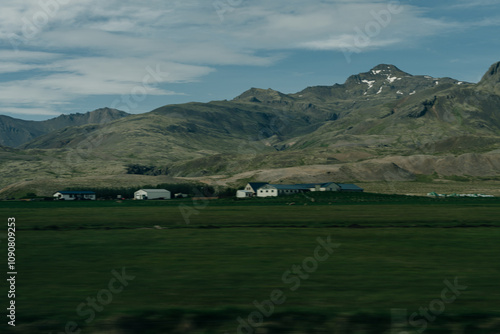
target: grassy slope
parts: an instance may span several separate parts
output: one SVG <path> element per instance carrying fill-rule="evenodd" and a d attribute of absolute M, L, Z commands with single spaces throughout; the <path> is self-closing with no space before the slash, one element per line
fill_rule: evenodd
<path fill-rule="evenodd" d="M 139 163 L 164 168 L 168 166 L 171 176 L 200 177 L 207 175 L 227 175 L 259 169 L 299 166 L 336 164 L 349 167 L 348 163 L 384 156 L 426 154 L 435 157 L 443 153 L 461 154 L 467 152 L 483 153 L 499 148 L 498 139 L 500 121 L 497 110 L 500 96 L 484 92 L 475 85 L 455 85 L 453 80 L 435 85 L 433 80 L 422 77 L 407 77 L 377 96 L 376 90 L 365 96 L 366 84 L 352 82 L 332 87 L 312 88 L 303 94 L 286 96 L 267 91 L 250 92 L 248 98 L 256 94 L 262 102 L 249 102 L 245 100 L 225 101 L 166 106 L 146 114 L 130 116 L 102 126 L 91 125 L 64 129 L 39 138 L 25 147 L 53 149 L 0 152 L 1 188 L 28 179 L 44 179 L 88 177 L 91 184 L 103 176 L 123 175 L 127 164 Z M 402 96 L 395 92 L 407 85 L 418 87 L 418 94 Z M 459 163 L 452 163 L 444 175 L 462 175 Z M 362 78 L 377 79 L 371 74 L 364 73 Z M 486 173 L 492 176 L 497 174 L 496 169 Z M 385 80 L 378 80 L 378 84 L 388 84 Z M 382 181 L 384 172 L 377 178 Z"/>

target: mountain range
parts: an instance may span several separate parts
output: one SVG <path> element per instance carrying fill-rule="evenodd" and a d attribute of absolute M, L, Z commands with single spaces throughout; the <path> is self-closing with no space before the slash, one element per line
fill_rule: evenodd
<path fill-rule="evenodd" d="M 65 115 L 43 122 L 23 121 L 0 115 L 0 187 L 10 188 L 20 182 L 26 187 L 35 182 L 57 179 L 71 185 L 76 179 L 91 184 L 104 179 L 106 185 L 113 182 L 128 184 L 140 177 L 200 180 L 211 183 L 234 185 L 250 180 L 273 182 L 330 180 L 349 181 L 409 181 L 418 179 L 422 176 L 499 177 L 500 170 L 500 62 L 492 65 L 478 84 L 459 81 L 451 78 L 437 78 L 409 74 L 392 65 L 381 64 L 366 72 L 351 76 L 342 84 L 309 87 L 297 93 L 286 94 L 270 89 L 252 88 L 231 100 L 165 106 L 144 114 L 131 115 L 121 111 L 106 108 L 83 114 Z"/>
<path fill-rule="evenodd" d="M 63 128 L 71 126 L 78 126 L 88 124 L 104 124 L 129 115 L 128 113 L 114 109 L 104 108 L 82 114 L 81 113 L 66 115 L 61 115 L 52 119 L 44 121 L 29 121 L 17 119 L 8 116 L 0 115 L 0 145 L 12 147 L 16 147 L 28 142 L 38 137 Z"/>

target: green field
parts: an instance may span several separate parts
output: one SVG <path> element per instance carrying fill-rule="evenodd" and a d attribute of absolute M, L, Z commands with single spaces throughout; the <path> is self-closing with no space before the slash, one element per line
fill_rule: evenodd
<path fill-rule="evenodd" d="M 155 226 L 170 228 L 204 227 L 337 227 L 357 225 L 369 227 L 419 227 L 500 226 L 500 198 L 445 198 L 411 197 L 395 195 L 334 193 L 314 193 L 307 195 L 286 196 L 270 199 L 237 200 L 233 199 L 209 200 L 194 200 L 190 199 L 163 201 L 136 201 L 38 202 L 0 201 L 0 213 L 7 215 L 15 213 L 18 221 L 18 229 L 27 230 L 115 229 L 120 228 L 151 228 Z"/>
<path fill-rule="evenodd" d="M 416 333 L 425 326 L 426 333 L 498 333 L 500 329 L 500 288 L 499 199 L 434 199 L 364 194 L 352 195 L 334 195 L 316 194 L 267 200 L 167 201 L 135 202 L 0 202 L 0 215 L 5 222 L 8 217 L 16 217 L 17 237 L 16 327 L 1 332 L 10 333 L 130 333 L 239 333 L 327 333 L 399 333 L 404 329 L 409 333 Z M 414 324 L 395 332 L 396 325 L 390 314 L 396 310 L 406 310 L 406 319 L 417 311 Z M 453 301 L 443 303 L 442 291 L 447 287 L 446 279 L 452 285 L 456 280 L 461 288 Z M 119 292 L 110 293 L 110 280 L 116 277 L 112 270 L 130 276 Z M 318 238 L 336 244 L 332 254 L 320 247 L 322 259 L 312 260 L 319 245 Z M 431 306 L 442 305 L 446 308 L 427 320 L 417 312 Z M 260 326 L 239 327 L 238 317 L 247 322 L 251 314 Z M 93 317 L 87 298 L 95 298 L 97 305 Z M 280 303 L 268 302 L 276 291 L 281 291 Z M 188 225 L 183 215 L 190 207 L 193 211 Z M 6 294 L 2 291 L 2 305 L 7 305 Z M 295 265 L 303 271 L 291 273 Z M 254 304 L 267 305 L 260 311 Z"/>

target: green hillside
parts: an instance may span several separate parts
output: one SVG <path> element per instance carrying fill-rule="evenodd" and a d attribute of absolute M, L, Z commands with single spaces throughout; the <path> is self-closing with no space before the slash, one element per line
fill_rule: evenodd
<path fill-rule="evenodd" d="M 22 150 L 11 153 L 0 161 L 0 168 L 4 176 L 0 183 L 0 188 L 27 179 L 94 177 L 127 175 L 127 166 L 132 164 L 152 167 L 171 177 L 194 178 L 212 177 L 224 183 L 250 178 L 282 168 L 297 168 L 276 173 L 271 179 L 259 176 L 264 182 L 304 178 L 309 167 L 319 168 L 314 177 L 335 177 L 342 180 L 385 181 L 388 174 L 398 174 L 402 180 L 414 180 L 416 175 L 498 176 L 500 164 L 498 152 L 500 148 L 500 96 L 497 90 L 500 74 L 495 63 L 478 84 L 464 83 L 453 79 L 411 75 L 391 65 L 378 65 L 368 72 L 349 77 L 343 85 L 309 87 L 295 94 L 284 94 L 274 90 L 253 88 L 230 101 L 218 101 L 165 106 L 144 114 L 127 116 L 102 124 L 86 124 L 62 128 L 40 136 L 22 145 Z"/>

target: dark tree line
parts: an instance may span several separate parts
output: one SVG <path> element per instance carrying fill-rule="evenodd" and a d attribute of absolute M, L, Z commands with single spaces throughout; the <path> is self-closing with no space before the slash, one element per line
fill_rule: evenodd
<path fill-rule="evenodd" d="M 118 187 L 92 188 L 88 187 L 84 188 L 80 187 L 76 188 L 66 188 L 65 191 L 95 191 L 97 198 L 110 199 L 116 199 L 119 194 L 121 197 L 130 199 L 134 197 L 134 192 L 140 189 L 166 189 L 170 191 L 173 198 L 176 193 L 186 194 L 191 197 L 234 197 L 236 190 L 231 188 L 223 188 L 215 189 L 214 187 L 202 184 L 190 184 L 186 183 L 182 184 L 173 184 L 163 183 L 165 184 L 151 185 L 144 185 L 140 187 Z"/>
<path fill-rule="evenodd" d="M 165 166 L 165 167 L 148 166 L 144 165 L 134 164 L 130 164 L 126 166 L 127 168 L 127 174 L 144 175 L 158 176 L 159 175 L 168 175 L 169 173 L 169 168 Z"/>

